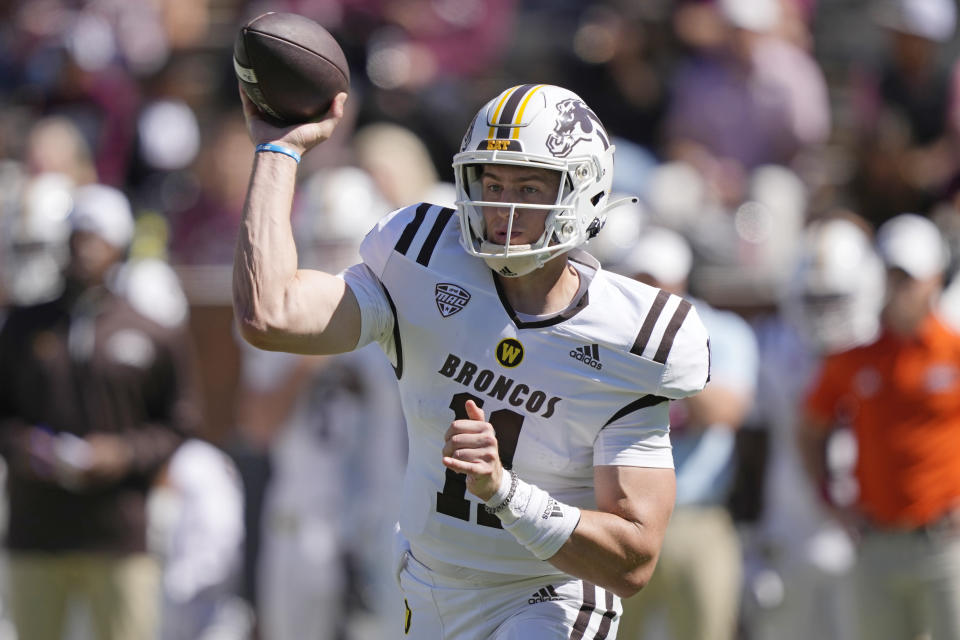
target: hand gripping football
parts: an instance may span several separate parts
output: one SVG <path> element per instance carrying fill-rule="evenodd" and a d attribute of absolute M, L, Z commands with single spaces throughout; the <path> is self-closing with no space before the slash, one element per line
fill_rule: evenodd
<path fill-rule="evenodd" d="M 349 91 L 349 68 L 343 51 L 333 36 L 319 24 L 303 16 L 291 13 L 269 12 L 251 20 L 240 29 L 234 44 L 234 69 L 244 91 L 275 125 L 290 125 L 310 121 L 325 114 L 337 93 Z"/>

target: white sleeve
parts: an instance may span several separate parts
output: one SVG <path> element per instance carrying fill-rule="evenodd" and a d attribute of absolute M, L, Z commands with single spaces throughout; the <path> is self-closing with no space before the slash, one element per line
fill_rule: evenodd
<path fill-rule="evenodd" d="M 696 309 L 692 307 L 688 313 L 676 335 L 664 366 L 657 395 L 673 399 L 685 397 L 701 391 L 709 380 L 710 364 L 709 337 Z"/>
<path fill-rule="evenodd" d="M 361 263 L 349 267 L 339 274 L 350 288 L 357 299 L 361 312 L 361 332 L 356 348 L 358 349 L 372 342 L 377 342 L 383 345 L 390 344 L 395 320 L 391 304 L 378 278 L 367 265 Z"/>
<path fill-rule="evenodd" d="M 392 212 L 382 218 L 378 222 L 366 235 L 362 241 L 358 251 L 362 260 L 377 278 L 381 278 L 398 239 L 416 213 L 416 206 L 409 206 Z"/>
<path fill-rule="evenodd" d="M 673 458 L 669 435 L 669 402 L 665 399 L 658 403 L 629 413 L 602 428 L 594 444 L 594 466 L 608 465 L 663 468 L 673 468 Z"/>

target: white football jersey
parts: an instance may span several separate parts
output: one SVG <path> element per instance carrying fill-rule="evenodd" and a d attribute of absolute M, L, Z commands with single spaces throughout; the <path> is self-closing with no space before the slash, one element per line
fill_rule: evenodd
<path fill-rule="evenodd" d="M 672 468 L 667 399 L 684 397 L 702 389 L 710 376 L 707 333 L 689 301 L 603 270 L 590 255 L 576 249 L 568 254 L 583 274 L 594 273 L 588 289 L 573 308 L 549 319 L 525 322 L 511 309 L 492 271 L 482 260 L 468 255 L 459 244 L 460 232 L 454 210 L 424 203 L 396 211 L 383 219 L 366 237 L 360 251 L 363 261 L 342 274 L 360 302 L 362 319 L 360 346 L 376 340 L 394 364 L 411 442 L 400 517 L 401 532 L 413 543 L 444 562 L 482 571 L 523 575 L 542 575 L 560 572 L 547 562 L 536 560 L 466 488 L 464 476 L 445 469 L 441 461 L 444 435 L 454 418 L 465 418 L 465 401 L 472 397 L 496 430 L 503 465 L 562 502 L 594 510 L 593 467 L 599 464 Z"/>

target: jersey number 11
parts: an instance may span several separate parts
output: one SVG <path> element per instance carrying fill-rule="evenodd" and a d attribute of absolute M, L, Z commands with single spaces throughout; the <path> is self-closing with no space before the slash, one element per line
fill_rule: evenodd
<path fill-rule="evenodd" d="M 508 409 L 499 409 L 491 413 L 487 418 L 494 429 L 498 443 L 498 450 L 502 466 L 510 471 L 524 419 L 523 415 Z M 470 501 L 466 499 L 466 476 L 447 468 L 443 490 L 437 493 L 437 512 L 466 521 L 470 519 Z M 483 407 L 483 400 L 466 392 L 454 394 L 449 406 L 453 411 L 456 419 L 469 419 L 466 413 L 465 404 L 467 400 L 473 400 L 478 407 Z M 477 514 L 477 523 L 482 526 L 502 528 L 500 520 L 478 505 Z"/>

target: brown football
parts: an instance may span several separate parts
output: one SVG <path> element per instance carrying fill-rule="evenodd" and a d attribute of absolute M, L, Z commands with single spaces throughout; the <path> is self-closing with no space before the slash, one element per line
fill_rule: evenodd
<path fill-rule="evenodd" d="M 311 19 L 292 13 L 268 12 L 251 20 L 240 29 L 234 44 L 234 69 L 243 89 L 250 98 L 275 124 L 288 125 L 313 120 L 326 112 L 337 93 L 349 91 L 350 82 L 348 65 L 344 53 L 336 39 L 323 27 Z"/>

